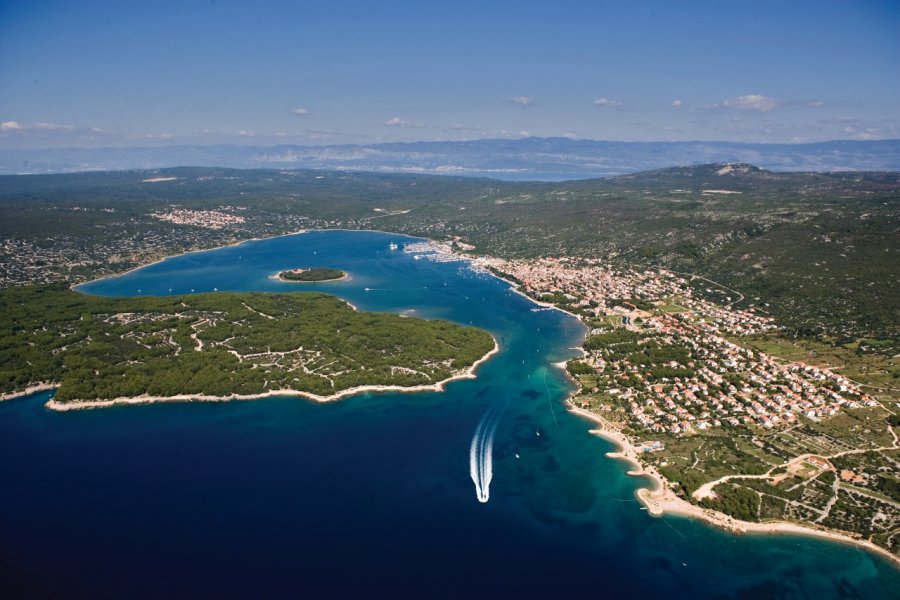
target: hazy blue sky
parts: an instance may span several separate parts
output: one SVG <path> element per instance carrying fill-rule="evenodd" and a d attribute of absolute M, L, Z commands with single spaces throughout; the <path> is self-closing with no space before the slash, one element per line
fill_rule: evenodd
<path fill-rule="evenodd" d="M 54 2 L 0 1 L 0 147 L 236 142 L 250 143 L 334 143 L 534 136 L 563 136 L 615 140 L 818 141 L 828 139 L 900 138 L 900 2 L 837 1 L 597 2 L 308 2 Z"/>

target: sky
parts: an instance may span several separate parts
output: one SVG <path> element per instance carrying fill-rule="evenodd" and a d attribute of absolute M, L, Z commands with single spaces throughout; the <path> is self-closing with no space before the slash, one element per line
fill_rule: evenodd
<path fill-rule="evenodd" d="M 0 0 L 0 148 L 77 147 L 231 143 L 254 144 L 332 144 L 561 136 L 616 141 L 716 140 L 746 142 L 803 142 L 900 138 L 900 2 L 844 1 L 590 2 L 502 2 L 266 1 L 38 2 Z"/>

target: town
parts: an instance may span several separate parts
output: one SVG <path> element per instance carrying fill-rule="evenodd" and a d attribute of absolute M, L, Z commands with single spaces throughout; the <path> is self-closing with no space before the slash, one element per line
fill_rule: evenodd
<path fill-rule="evenodd" d="M 201 210 L 171 209 L 167 211 L 151 212 L 150 216 L 166 222 L 183 225 L 189 225 L 212 229 L 221 229 L 230 225 L 246 223 L 246 219 L 242 216 L 228 213 L 224 210 L 240 210 L 233 207 L 224 207 L 223 210 Z"/>
<path fill-rule="evenodd" d="M 757 340 L 791 347 L 777 323 L 740 293 L 698 275 L 684 275 L 664 269 L 612 268 L 597 260 L 566 257 L 529 260 L 476 259 L 473 267 L 513 281 L 518 291 L 541 303 L 575 314 L 589 328 L 580 357 L 565 364 L 577 386 L 570 401 L 572 408 L 602 425 L 599 430 L 623 447 L 623 455 L 641 463 L 637 473 L 650 474 L 660 485 L 648 503 L 684 506 L 725 528 L 742 531 L 748 522 L 784 521 L 839 532 L 897 552 L 900 505 L 895 500 L 898 444 L 895 396 L 878 387 L 866 387 L 823 365 L 783 358 L 753 347 Z"/>
<path fill-rule="evenodd" d="M 603 267 L 596 260 L 551 258 L 522 261 L 482 258 L 475 263 L 510 277 L 527 295 L 561 304 L 594 326 L 585 344 L 585 358 L 570 365 L 572 374 L 592 374 L 591 386 L 579 400 L 584 408 L 620 409 L 632 429 L 679 434 L 728 425 L 756 425 L 769 428 L 796 423 L 799 414 L 814 420 L 836 415 L 843 407 L 875 406 L 879 403 L 847 378 L 825 369 L 800 363 L 783 363 L 770 356 L 738 344 L 728 338 L 777 330 L 771 319 L 751 310 L 738 310 L 697 296 L 687 277 L 663 270 L 632 271 Z"/>

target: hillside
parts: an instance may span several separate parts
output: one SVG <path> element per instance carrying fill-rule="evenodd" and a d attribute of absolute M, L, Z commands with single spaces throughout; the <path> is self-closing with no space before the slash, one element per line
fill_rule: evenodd
<path fill-rule="evenodd" d="M 661 266 L 700 275 L 740 292 L 733 300 L 776 317 L 789 334 L 852 346 L 855 350 L 897 354 L 900 335 L 900 176 L 896 173 L 777 173 L 738 163 L 716 164 L 658 170 L 613 178 L 551 183 L 513 183 L 484 179 L 312 171 L 235 170 L 191 168 L 69 175 L 0 177 L 0 235 L 4 241 L 0 258 L 0 280 L 5 285 L 79 279 L 120 271 L 168 254 L 308 228 L 359 228 L 388 230 L 441 239 L 457 238 L 478 253 L 507 257 L 555 256 L 566 255 L 592 257 L 629 267 Z M 699 292 L 709 287 L 698 280 Z"/>

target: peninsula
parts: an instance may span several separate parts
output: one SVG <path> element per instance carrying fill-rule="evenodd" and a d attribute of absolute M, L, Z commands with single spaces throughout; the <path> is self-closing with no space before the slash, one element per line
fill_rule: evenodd
<path fill-rule="evenodd" d="M 339 298 L 317 293 L 218 293 L 168 297 L 110 298 L 84 295 L 58 286 L 15 288 L 0 291 L 4 353 L 0 357 L 0 399 L 50 387 L 59 389 L 49 408 L 64 409 L 163 401 L 248 399 L 279 395 L 298 395 L 322 402 L 365 391 L 402 391 L 439 390 L 447 381 L 473 376 L 474 369 L 498 349 L 493 337 L 483 330 L 439 320 L 407 318 L 392 314 L 358 312 Z"/>

